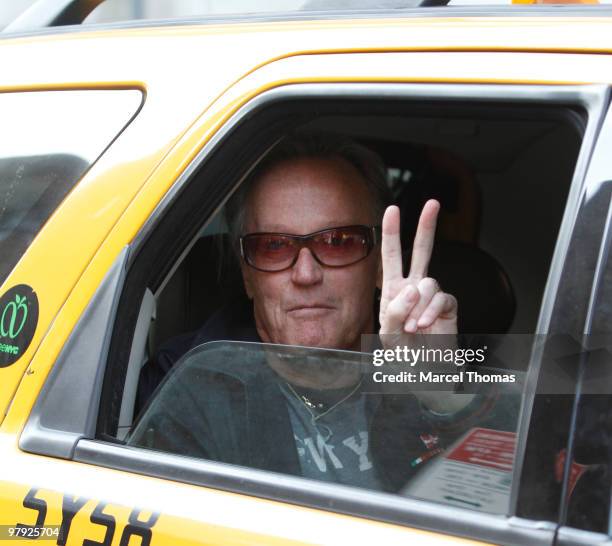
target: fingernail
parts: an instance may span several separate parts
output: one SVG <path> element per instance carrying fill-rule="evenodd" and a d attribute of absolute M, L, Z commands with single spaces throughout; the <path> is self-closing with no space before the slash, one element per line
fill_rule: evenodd
<path fill-rule="evenodd" d="M 407 332 L 412 332 L 416 331 L 417 327 L 417 323 L 414 319 L 410 319 L 407 323 L 405 328 Z"/>

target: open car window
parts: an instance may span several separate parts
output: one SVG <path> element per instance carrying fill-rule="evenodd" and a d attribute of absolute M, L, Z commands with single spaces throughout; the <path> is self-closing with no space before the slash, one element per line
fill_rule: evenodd
<path fill-rule="evenodd" d="M 270 352 L 295 351 L 308 361 L 307 349 L 265 347 L 254 319 L 253 284 L 246 286 L 249 272 L 268 288 L 288 272 L 253 273 L 236 249 L 231 210 L 238 193 L 203 227 L 201 223 L 180 263 L 146 294 L 143 302 L 155 300 L 155 313 L 146 337 L 137 338 L 145 349 L 134 410 L 135 421 L 130 433 L 130 419 L 118 422 L 117 435 L 131 446 L 205 461 L 276 473 L 437 503 L 478 513 L 506 515 L 514 510 L 511 492 L 526 481 L 548 494 L 540 519 L 555 520 L 561 484 L 550 467 L 520 467 L 521 444 L 527 440 L 518 427 L 525 417 L 538 367 L 529 367 L 543 342 L 535 334 L 543 314 L 542 305 L 553 253 L 586 126 L 583 110 L 548 105 L 432 103 L 402 105 L 395 117 L 363 111 L 353 116 L 337 103 L 322 102 L 315 118 L 297 128 L 305 134 L 343 133 L 383 158 L 388 188 L 400 209 L 403 270 L 409 272 L 416 228 L 423 205 L 433 197 L 442 205 L 428 274 L 459 300 L 458 338 L 409 344 L 411 349 L 445 347 L 453 353 L 450 359 L 435 355 L 418 370 L 394 355 L 377 354 L 381 341 L 376 335 L 362 346 L 360 378 L 321 386 L 280 374 L 266 363 Z M 538 398 L 551 408 L 532 433 L 554 437 L 553 458 L 562 445 L 569 423 L 565 412 L 559 412 L 559 429 L 550 430 L 550 415 L 571 403 L 573 383 L 538 391 Z M 338 283 L 334 293 L 359 302 L 360 310 L 373 309 L 377 318 L 379 300 L 368 291 L 348 290 Z M 302 205 L 289 199 L 274 215 L 292 223 L 291 209 Z M 288 230 L 301 236 L 325 228 L 328 224 Z M 144 329 L 150 314 L 142 304 L 138 322 Z M 337 207 L 332 222 L 346 226 L 341 208 Z M 552 165 L 542 159 L 563 149 L 560 159 Z M 287 233 L 283 226 L 250 230 Z M 264 165 L 273 142 L 256 159 Z M 376 102 L 373 108 L 394 110 L 390 103 Z M 544 222 L 540 204 L 546 199 L 548 216 Z M 452 401 L 438 408 L 435 399 Z M 438 382 L 434 376 L 441 373 L 449 379 Z M 308 213 L 315 217 L 325 203 Z"/>

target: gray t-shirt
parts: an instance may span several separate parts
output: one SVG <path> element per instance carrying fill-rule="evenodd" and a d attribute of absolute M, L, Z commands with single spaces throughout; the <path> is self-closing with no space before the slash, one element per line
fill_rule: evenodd
<path fill-rule="evenodd" d="M 327 410 L 318 411 L 309 407 L 295 390 L 286 384 L 279 385 L 287 400 L 291 424 L 301 467 L 303 477 L 377 490 L 383 490 L 373 466 L 369 446 L 369 432 L 372 415 L 366 411 L 365 398 L 357 391 L 339 399 L 335 404 L 331 403 Z"/>

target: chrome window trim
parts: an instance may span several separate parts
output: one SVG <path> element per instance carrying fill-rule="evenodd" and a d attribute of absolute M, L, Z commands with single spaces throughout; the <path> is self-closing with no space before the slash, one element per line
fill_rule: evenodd
<path fill-rule="evenodd" d="M 612 106 L 611 104 L 601 130 L 593 155 L 593 159 L 585 184 L 592 199 L 596 196 L 597 192 L 610 178 L 610 164 L 607 152 L 612 146 Z M 590 334 L 595 310 L 598 303 L 598 297 L 610 249 L 610 244 L 612 240 L 612 203 L 611 201 L 607 215 L 595 271 L 584 330 L 584 334 Z"/>
<path fill-rule="evenodd" d="M 556 545 L 559 546 L 612 546 L 612 538 L 604 534 L 588 531 L 584 531 L 564 526 L 559 529 L 557 534 Z"/>

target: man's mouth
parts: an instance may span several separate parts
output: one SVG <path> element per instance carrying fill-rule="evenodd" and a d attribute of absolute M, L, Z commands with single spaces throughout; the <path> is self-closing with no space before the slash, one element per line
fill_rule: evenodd
<path fill-rule="evenodd" d="M 288 311 L 291 315 L 304 318 L 313 317 L 325 314 L 333 310 L 334 308 L 328 305 L 322 304 L 310 304 L 306 305 L 298 305 L 291 307 Z"/>

